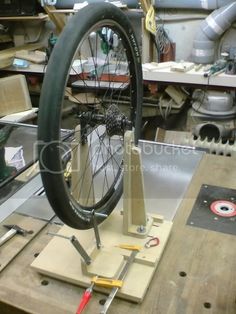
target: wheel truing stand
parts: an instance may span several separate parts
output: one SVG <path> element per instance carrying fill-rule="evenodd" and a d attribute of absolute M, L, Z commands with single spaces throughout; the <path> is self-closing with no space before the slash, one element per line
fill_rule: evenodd
<path fill-rule="evenodd" d="M 163 220 L 163 217 L 155 214 L 147 214 L 145 206 L 144 187 L 141 156 L 141 150 L 133 144 L 133 131 L 126 131 L 124 138 L 124 182 L 123 209 L 120 213 L 117 209 L 99 226 L 99 234 L 96 225 L 96 218 L 94 231 L 90 229 L 84 231 L 72 229 L 66 226 L 62 227 L 58 234 L 69 237 L 74 236 L 78 239 L 91 260 L 90 264 L 86 264 L 83 260 L 75 265 L 75 260 L 77 260 L 77 254 L 69 242 L 57 237 L 53 238 L 45 249 L 31 265 L 41 272 L 48 274 L 54 277 L 78 284 L 85 287 L 89 286 L 93 276 L 99 276 L 109 278 L 118 278 L 120 272 L 126 260 L 132 253 L 117 246 L 121 244 L 139 245 L 143 248 L 136 256 L 123 285 L 118 295 L 126 299 L 138 302 L 142 301 L 152 278 L 168 239 L 172 226 L 172 222 Z M 73 157 L 72 164 L 78 167 L 73 169 L 84 169 L 80 163 L 84 161 L 88 150 L 87 143 L 79 145 L 77 151 L 73 153 Z M 55 255 L 55 248 L 58 247 L 57 265 L 50 265 L 50 261 Z M 152 238 L 158 239 L 157 243 L 155 247 L 145 246 Z M 72 183 L 76 180 L 73 176 L 76 175 L 78 181 L 78 172 L 72 170 Z M 87 179 L 91 184 L 90 170 L 87 169 Z M 78 188 L 82 189 L 91 185 L 86 183 Z M 109 292 L 100 287 L 96 287 L 96 289 Z M 80 195 L 86 195 L 84 191 L 80 191 Z M 80 203 L 85 198 L 79 197 Z M 71 265 L 70 267 L 65 267 L 65 263 Z M 76 191 L 74 195 L 79 195 Z M 94 242 L 94 233 L 96 240 Z"/>

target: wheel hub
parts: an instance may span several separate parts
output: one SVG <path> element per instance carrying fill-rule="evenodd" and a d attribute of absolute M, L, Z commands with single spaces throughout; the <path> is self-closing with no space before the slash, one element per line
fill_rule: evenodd
<path fill-rule="evenodd" d="M 120 110 L 117 105 L 111 104 L 107 110 L 105 115 L 92 112 L 87 112 L 80 115 L 81 123 L 82 125 L 86 126 L 90 126 L 94 127 L 98 124 L 105 124 L 108 136 L 120 135 L 124 135 L 125 131 L 132 128 L 132 122 L 128 120 L 128 119 Z M 84 129 L 83 126 L 82 129 Z"/>
<path fill-rule="evenodd" d="M 118 135 L 123 135 L 126 130 L 132 128 L 132 124 L 124 114 L 119 110 L 118 106 L 114 105 L 111 105 L 108 109 L 106 113 L 105 120 L 106 127 L 107 133 L 109 136 Z"/>

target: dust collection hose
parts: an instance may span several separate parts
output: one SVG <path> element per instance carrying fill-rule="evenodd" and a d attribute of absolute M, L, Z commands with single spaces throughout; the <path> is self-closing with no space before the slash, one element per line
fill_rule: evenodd
<path fill-rule="evenodd" d="M 205 64 L 214 62 L 215 52 L 215 41 L 220 38 L 223 33 L 227 30 L 236 19 L 236 2 L 231 0 L 175 0 L 177 1 L 169 0 L 155 0 L 154 3 L 155 7 L 160 8 L 170 8 L 191 9 L 195 9 L 216 10 L 208 16 L 200 25 L 196 33 L 193 44 L 192 58 L 195 63 L 201 63 Z"/>
<path fill-rule="evenodd" d="M 199 9 L 214 10 L 231 3 L 235 1 L 229 0 L 175 0 L 177 1 L 169 0 L 155 0 L 153 4 L 157 8 L 170 8 L 195 9 Z M 71 8 L 73 7 L 75 3 L 81 3 L 85 1 L 83 0 L 57 0 L 56 3 L 56 7 L 59 8 Z M 130 8 L 135 8 L 139 7 L 139 1 L 137 0 L 121 0 L 122 3 L 127 5 Z M 88 0 L 89 3 L 98 2 L 103 2 L 106 0 Z"/>
<path fill-rule="evenodd" d="M 199 9 L 214 10 L 231 3 L 235 1 L 229 0 L 175 0 L 177 1 L 169 0 L 155 0 L 154 2 L 154 6 L 158 8 L 171 8 L 190 9 Z"/>
<path fill-rule="evenodd" d="M 215 52 L 215 41 L 220 38 L 223 33 L 227 30 L 236 19 L 236 2 L 234 2 L 221 8 L 215 11 L 208 16 L 200 25 L 199 29 L 196 33 L 193 44 L 192 57 L 194 62 L 201 63 L 205 64 L 214 62 Z"/>

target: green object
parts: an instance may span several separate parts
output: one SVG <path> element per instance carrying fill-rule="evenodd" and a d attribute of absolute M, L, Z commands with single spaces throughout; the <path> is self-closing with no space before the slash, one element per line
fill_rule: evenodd
<path fill-rule="evenodd" d="M 204 77 L 210 77 L 212 75 L 222 71 L 225 70 L 228 60 L 228 54 L 221 53 L 222 57 L 213 64 L 207 73 L 204 73 Z"/>
<path fill-rule="evenodd" d="M 5 145 L 13 129 L 13 127 L 11 126 L 6 126 L 1 129 L 0 130 L 0 182 L 4 181 L 4 180 L 17 170 L 13 167 L 8 166 L 6 165 L 5 156 Z"/>
<path fill-rule="evenodd" d="M 108 42 L 106 41 L 102 41 L 101 44 L 101 48 L 104 54 L 107 55 L 111 49 L 111 48 Z"/>
<path fill-rule="evenodd" d="M 48 42 L 50 46 L 54 47 L 58 39 L 58 37 L 56 36 L 52 33 L 51 32 Z"/>
<path fill-rule="evenodd" d="M 103 31 L 101 30 L 100 30 L 97 32 L 102 41 L 101 42 L 101 49 L 105 55 L 107 55 L 113 47 L 111 42 L 109 42 L 108 36 L 107 36 L 101 32 Z"/>
<path fill-rule="evenodd" d="M 58 39 L 57 35 L 56 37 L 53 33 L 51 33 L 48 39 L 48 47 L 46 49 L 46 54 L 49 61 L 49 59 L 51 54 L 56 43 Z"/>

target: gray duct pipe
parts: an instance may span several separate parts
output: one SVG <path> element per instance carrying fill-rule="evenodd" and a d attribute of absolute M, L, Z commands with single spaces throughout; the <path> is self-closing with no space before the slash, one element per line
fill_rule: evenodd
<path fill-rule="evenodd" d="M 221 35 L 231 26 L 232 22 L 236 20 L 236 2 L 234 2 L 221 8 L 215 11 L 208 16 L 200 25 L 199 29 L 196 34 L 193 44 L 192 57 L 194 62 L 201 63 L 205 64 L 214 62 L 215 50 L 215 41 L 220 38 Z"/>
<path fill-rule="evenodd" d="M 153 5 L 157 8 L 174 8 L 199 9 L 214 10 L 233 2 L 233 0 L 175 0 L 177 1 L 169 0 L 155 0 Z M 75 3 L 80 3 L 85 1 L 83 0 L 57 0 L 56 8 L 72 8 Z M 121 0 L 122 3 L 126 4 L 130 8 L 138 8 L 139 6 L 139 1 L 137 0 Z M 90 3 L 97 2 L 103 2 L 106 0 L 86 0 Z"/>
<path fill-rule="evenodd" d="M 74 4 L 77 3 L 82 3 L 86 0 L 57 0 L 56 7 L 56 8 L 61 9 L 69 8 L 73 8 Z M 127 4 L 128 8 L 138 8 L 139 6 L 138 1 L 136 0 L 122 0 L 120 1 L 124 4 Z M 87 0 L 88 3 L 103 2 L 106 0 Z M 110 2 L 115 0 L 109 0 Z"/>
<path fill-rule="evenodd" d="M 231 0 L 175 0 L 177 1 L 169 0 L 155 0 L 153 5 L 157 8 L 173 8 L 192 9 L 199 9 L 214 10 L 224 6 L 233 2 L 235 1 Z"/>

